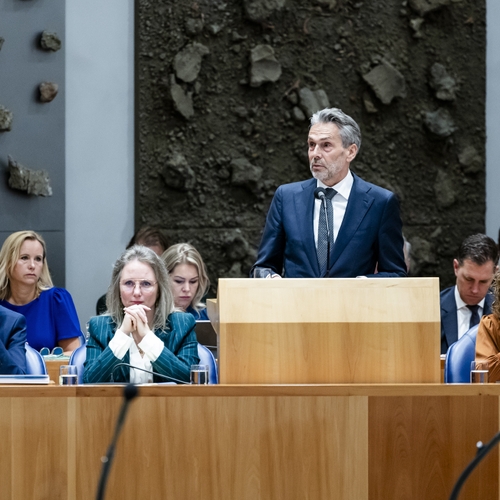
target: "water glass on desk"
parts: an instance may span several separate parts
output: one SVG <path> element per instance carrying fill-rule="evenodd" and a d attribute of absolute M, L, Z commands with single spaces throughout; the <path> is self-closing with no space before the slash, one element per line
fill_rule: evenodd
<path fill-rule="evenodd" d="M 59 385 L 69 386 L 70 385 L 77 385 L 78 382 L 77 367 L 76 365 L 61 365 L 59 369 L 60 370 L 59 375 Z"/>
<path fill-rule="evenodd" d="M 489 378 L 488 363 L 486 362 L 481 362 L 471 361 L 471 383 L 479 383 L 483 384 L 489 382 Z"/>
<path fill-rule="evenodd" d="M 191 384 L 204 384 L 202 385 L 208 384 L 208 365 L 203 365 L 191 365 L 190 376 L 190 380 Z"/>

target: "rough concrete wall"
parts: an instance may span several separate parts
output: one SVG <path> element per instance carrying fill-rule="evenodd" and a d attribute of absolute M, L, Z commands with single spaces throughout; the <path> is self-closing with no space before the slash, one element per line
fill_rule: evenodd
<path fill-rule="evenodd" d="M 454 281 L 451 261 L 460 241 L 471 233 L 484 231 L 485 197 L 484 153 L 485 133 L 485 0 L 380 0 L 373 2 L 338 0 L 206 0 L 194 1 L 138 0 L 136 23 L 137 142 L 136 225 L 151 224 L 162 226 L 174 242 L 188 240 L 198 247 L 207 263 L 211 278 L 245 276 L 252 265 L 272 195 L 279 184 L 310 178 L 306 153 L 307 119 L 313 111 L 326 105 L 339 107 L 359 121 L 364 136 L 361 150 L 352 169 L 365 179 L 395 191 L 400 196 L 405 235 L 412 244 L 412 276 L 440 276 L 443 288 Z"/>

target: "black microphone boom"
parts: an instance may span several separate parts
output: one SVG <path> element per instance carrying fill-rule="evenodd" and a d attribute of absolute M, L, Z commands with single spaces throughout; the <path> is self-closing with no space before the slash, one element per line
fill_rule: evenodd
<path fill-rule="evenodd" d="M 128 384 L 124 389 L 124 400 L 117 421 L 114 434 L 106 455 L 101 458 L 102 463 L 101 476 L 99 482 L 96 498 L 98 500 L 102 500 L 104 497 L 104 493 L 116 445 L 130 402 L 138 395 L 138 388 L 133 384 Z"/>
<path fill-rule="evenodd" d="M 138 370 L 171 381 L 182 384 L 190 384 L 189 382 L 183 381 L 166 375 L 141 368 L 135 366 L 127 363 L 117 363 L 119 364 L 115 365 L 111 373 L 111 380 L 113 383 L 113 375 L 117 368 L 123 366 L 124 366 Z"/>

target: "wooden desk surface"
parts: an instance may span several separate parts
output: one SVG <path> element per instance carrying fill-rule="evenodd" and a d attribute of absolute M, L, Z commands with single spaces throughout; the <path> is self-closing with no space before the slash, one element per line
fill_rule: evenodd
<path fill-rule="evenodd" d="M 379 499 L 440 500 L 448 498 L 455 480 L 474 455 L 476 441 L 488 442 L 499 429 L 500 384 L 476 385 L 451 385 L 431 384 L 341 385 L 141 386 L 138 398 L 133 401 L 119 441 L 106 493 L 106 499 L 193 498 L 232 500 L 330 499 L 349 500 Z M 0 482 L 4 498 L 34 499 L 55 498 L 89 499 L 95 496 L 101 465 L 100 457 L 105 454 L 122 402 L 123 386 L 0 386 L 0 428 L 3 443 L 0 458 Z M 496 448 L 472 475 L 462 492 L 461 498 L 499 499 L 498 475 L 499 454 Z"/>

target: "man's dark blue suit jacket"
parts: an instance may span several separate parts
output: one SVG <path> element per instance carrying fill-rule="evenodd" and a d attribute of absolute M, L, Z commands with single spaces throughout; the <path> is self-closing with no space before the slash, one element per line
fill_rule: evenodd
<path fill-rule="evenodd" d="M 393 193 L 365 181 L 353 174 L 354 180 L 343 221 L 330 256 L 330 267 L 327 277 L 340 277 L 373 276 L 377 266 L 379 277 L 403 277 L 407 275 L 403 252 L 402 225 L 398 201 Z M 321 277 L 314 238 L 313 221 L 315 197 L 314 193 L 318 182 L 314 179 L 280 186 L 276 191 L 269 210 L 255 267 L 269 268 L 274 272 L 288 278 L 307 277 Z"/>
<path fill-rule="evenodd" d="M 26 337 L 26 321 L 24 316 L 0 306 L 0 374 L 26 374 L 26 353 L 25 349 Z"/>
<path fill-rule="evenodd" d="M 447 351 L 450 345 L 458 340 L 457 306 L 454 293 L 455 285 L 442 291 L 440 295 L 441 323 L 441 354 L 446 354 Z M 493 293 L 488 293 L 485 297 L 485 301 L 483 311 L 483 315 L 488 315 L 492 313 L 491 307 L 494 299 Z"/>

